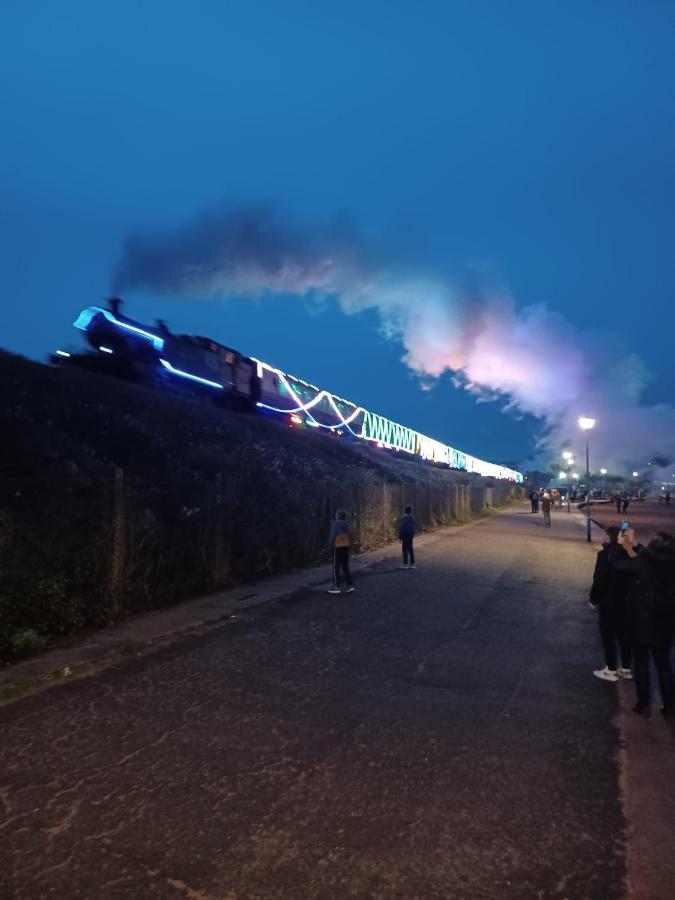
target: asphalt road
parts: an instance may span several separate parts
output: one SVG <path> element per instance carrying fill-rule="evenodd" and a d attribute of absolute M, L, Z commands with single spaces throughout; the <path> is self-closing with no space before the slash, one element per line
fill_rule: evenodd
<path fill-rule="evenodd" d="M 595 898 L 623 898 L 626 860 L 625 829 L 619 798 L 617 691 L 589 676 L 599 657 L 595 624 L 585 604 L 594 552 L 583 541 L 583 520 L 555 512 L 551 530 L 522 507 L 456 533 L 446 530 L 420 552 L 417 571 L 397 571 L 392 557 L 359 577 L 355 594 L 336 597 L 317 591 L 297 594 L 214 631 L 0 709 L 0 897 L 5 898 L 330 898 Z"/>

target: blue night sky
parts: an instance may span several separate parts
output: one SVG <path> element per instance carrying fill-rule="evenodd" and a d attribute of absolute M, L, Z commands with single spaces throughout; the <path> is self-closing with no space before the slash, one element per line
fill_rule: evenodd
<path fill-rule="evenodd" d="M 5 0 L 0 43 L 1 168 L 2 346 L 38 358 L 78 338 L 69 326 L 79 309 L 110 294 L 110 277 L 127 233 L 174 226 L 226 199 L 269 202 L 313 222 L 344 212 L 362 229 L 388 235 L 450 272 L 486 262 L 522 306 L 542 301 L 600 344 L 611 334 L 640 355 L 653 376 L 646 391 L 649 402 L 670 401 L 675 365 L 673 361 L 675 258 L 675 4 L 664 2 L 372 2 L 141 2 L 110 4 Z M 319 306 L 295 297 L 219 300 L 176 298 L 141 292 L 127 295 L 127 314 L 146 322 L 162 315 L 176 330 L 206 334 L 487 459 L 519 461 L 531 451 L 535 419 L 501 413 L 502 403 L 479 403 L 444 376 L 434 390 L 425 392 L 401 360 L 401 345 L 384 337 L 373 310 L 347 317 L 331 302 Z"/>

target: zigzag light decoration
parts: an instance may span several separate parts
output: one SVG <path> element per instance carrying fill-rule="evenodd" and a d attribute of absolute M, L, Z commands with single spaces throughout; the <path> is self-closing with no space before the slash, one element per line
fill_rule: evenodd
<path fill-rule="evenodd" d="M 417 455 L 428 460 L 485 476 L 522 482 L 524 477 L 517 471 L 478 459 L 413 430 L 322 390 L 310 401 L 305 403 L 295 390 L 285 373 L 254 358 L 258 368 L 258 375 L 262 379 L 264 369 L 274 374 L 295 405 L 291 408 L 282 408 L 259 402 L 258 407 L 282 414 L 304 414 L 309 424 L 334 431 L 346 428 L 353 436 L 376 443 L 385 447 Z M 318 421 L 311 411 L 325 401 L 339 422 L 330 426 Z M 353 410 L 346 418 L 337 406 L 338 402 L 350 406 Z M 351 427 L 362 416 L 360 430 Z"/>

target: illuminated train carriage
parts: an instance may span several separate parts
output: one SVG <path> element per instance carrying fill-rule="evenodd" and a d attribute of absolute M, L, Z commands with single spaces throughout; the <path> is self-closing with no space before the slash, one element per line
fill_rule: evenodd
<path fill-rule="evenodd" d="M 121 314 L 119 301 L 113 300 L 109 309 L 89 307 L 81 312 L 74 325 L 86 333 L 87 339 L 100 357 L 117 357 L 138 376 L 179 382 L 221 393 L 222 398 L 285 418 L 293 425 L 302 424 L 371 442 L 379 447 L 407 453 L 438 464 L 495 478 L 522 482 L 523 476 L 517 471 L 481 460 L 367 410 L 254 358 L 250 358 L 209 338 L 175 335 L 160 321 L 155 328 L 149 328 Z M 55 359 L 62 360 L 71 354 L 58 350 Z"/>

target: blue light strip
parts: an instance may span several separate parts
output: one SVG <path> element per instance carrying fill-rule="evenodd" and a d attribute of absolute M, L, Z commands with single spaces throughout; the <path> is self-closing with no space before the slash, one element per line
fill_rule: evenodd
<path fill-rule="evenodd" d="M 175 368 L 165 359 L 159 359 L 161 365 L 171 373 L 192 381 L 199 383 L 218 389 L 223 389 L 223 385 Z"/>
<path fill-rule="evenodd" d="M 97 307 L 88 307 L 82 311 L 73 324 L 76 328 L 86 331 L 92 320 L 97 314 L 101 314 L 110 322 L 118 327 L 136 334 L 152 342 L 155 349 L 162 350 L 164 345 L 164 340 L 153 334 L 121 321 L 117 319 L 110 311 Z"/>

